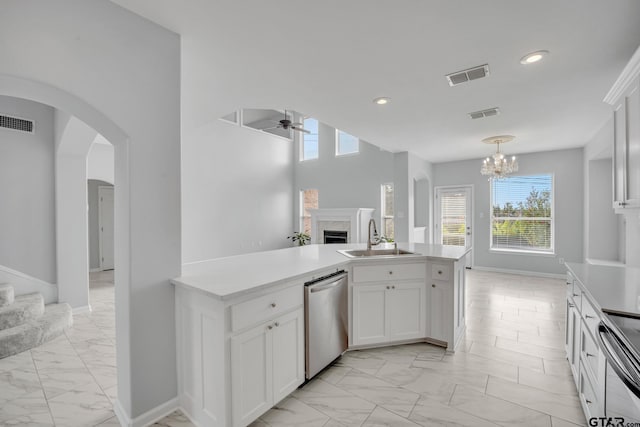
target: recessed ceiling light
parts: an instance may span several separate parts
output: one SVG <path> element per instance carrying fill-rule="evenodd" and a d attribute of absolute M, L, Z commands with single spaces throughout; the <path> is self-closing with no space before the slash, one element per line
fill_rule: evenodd
<path fill-rule="evenodd" d="M 532 52 L 528 54 L 521 58 L 520 62 L 521 64 L 526 65 L 534 63 L 540 61 L 544 57 L 550 53 L 546 50 L 542 50 L 538 51 Z"/>
<path fill-rule="evenodd" d="M 390 102 L 390 98 L 386 97 L 378 97 L 373 100 L 374 103 L 378 105 L 384 105 Z"/>

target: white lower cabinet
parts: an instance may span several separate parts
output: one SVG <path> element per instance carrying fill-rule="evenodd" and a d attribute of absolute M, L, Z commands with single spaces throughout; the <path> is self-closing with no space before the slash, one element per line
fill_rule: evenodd
<path fill-rule="evenodd" d="M 243 427 L 248 425 L 293 391 L 304 382 L 304 291 L 300 281 L 270 292 L 257 293 L 253 298 L 244 296 L 232 301 L 224 301 L 187 288 L 176 288 L 176 315 L 178 362 L 178 377 L 180 405 L 188 416 L 199 425 L 211 427 Z"/>
<path fill-rule="evenodd" d="M 606 361 L 599 347 L 598 341 L 594 335 L 602 314 L 595 309 L 586 290 L 578 280 L 570 273 L 567 273 L 567 288 L 565 346 L 567 357 L 578 392 L 579 398 L 587 421 L 592 417 L 600 417 L 604 415 L 605 397 L 605 391 Z"/>
<path fill-rule="evenodd" d="M 365 284 L 353 286 L 352 314 L 353 318 L 352 331 L 353 329 L 352 345 L 366 345 L 421 338 L 426 337 L 426 324 L 425 320 L 426 306 L 426 287 L 424 282 L 409 282 L 405 283 Z"/>
<path fill-rule="evenodd" d="M 233 426 L 246 426 L 298 387 L 304 380 L 304 311 L 300 309 L 259 325 L 245 332 L 236 335 L 231 338 L 231 377 Z"/>

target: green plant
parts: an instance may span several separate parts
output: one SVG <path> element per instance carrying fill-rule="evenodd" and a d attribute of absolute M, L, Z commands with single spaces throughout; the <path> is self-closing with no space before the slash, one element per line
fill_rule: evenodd
<path fill-rule="evenodd" d="M 394 239 L 390 237 L 387 237 L 383 235 L 383 236 L 380 237 L 380 241 L 382 242 L 389 243 L 393 243 L 394 241 Z"/>
<path fill-rule="evenodd" d="M 292 240 L 292 242 L 296 243 L 297 241 L 298 246 L 303 246 L 309 243 L 311 239 L 309 234 L 304 233 L 306 232 L 301 232 L 295 231 L 292 236 L 288 236 L 287 238 Z"/>

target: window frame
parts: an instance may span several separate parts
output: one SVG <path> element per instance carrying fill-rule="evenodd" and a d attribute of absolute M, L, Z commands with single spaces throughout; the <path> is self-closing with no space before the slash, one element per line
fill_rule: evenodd
<path fill-rule="evenodd" d="M 494 189 L 494 181 L 492 178 L 489 182 L 490 190 L 489 188 L 490 207 L 489 230 L 490 234 L 489 243 L 489 252 L 494 253 L 528 255 L 532 255 L 544 257 L 551 257 L 556 256 L 555 235 L 555 173 L 544 172 L 542 173 L 535 173 L 524 175 L 513 175 L 504 179 L 521 177 L 540 176 L 549 176 L 551 179 L 551 186 L 550 193 L 551 197 L 550 210 L 551 217 L 494 217 L 493 201 Z M 531 218 L 524 221 L 541 220 L 550 220 L 550 248 L 547 250 L 532 250 L 512 248 L 508 248 L 494 247 L 493 240 L 493 225 L 495 219 L 500 219 L 514 220 L 525 218 Z"/>
<path fill-rule="evenodd" d="M 318 160 L 320 155 L 319 137 L 320 133 L 320 122 L 316 119 L 312 117 L 308 116 L 302 118 L 303 128 L 307 129 L 306 128 L 304 122 L 309 119 L 316 121 L 317 125 L 317 134 L 315 134 L 317 137 L 317 142 L 316 157 L 305 158 L 305 138 L 307 134 L 303 132 L 300 133 L 299 138 L 299 162 L 305 162 L 309 161 Z"/>
<path fill-rule="evenodd" d="M 379 233 L 387 238 L 391 237 L 395 242 L 395 187 L 393 182 L 383 183 L 380 186 L 381 202 L 380 206 L 381 206 L 380 216 L 381 224 L 381 229 L 382 233 Z M 394 201 L 393 206 L 393 214 L 390 216 L 386 215 L 385 188 L 387 186 L 391 186 Z M 391 219 L 393 226 L 394 231 L 392 236 L 386 236 L 386 224 L 384 220 Z"/>
<path fill-rule="evenodd" d="M 341 130 L 336 128 L 335 131 L 335 156 L 338 157 L 356 155 L 360 153 L 360 138 Z M 342 133 L 352 137 L 356 139 L 356 151 L 345 153 L 341 153 L 339 148 L 340 146 L 340 134 Z"/>

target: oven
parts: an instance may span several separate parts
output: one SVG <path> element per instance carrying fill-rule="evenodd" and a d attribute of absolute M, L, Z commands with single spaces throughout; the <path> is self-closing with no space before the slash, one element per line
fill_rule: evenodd
<path fill-rule="evenodd" d="M 622 422 L 622 425 L 640 425 L 634 423 L 640 423 L 640 356 L 637 349 L 640 348 L 640 319 L 607 314 L 607 318 L 612 322 L 600 322 L 598 329 L 598 338 L 602 351 L 607 359 L 605 393 L 605 413 L 606 417 Z"/>

